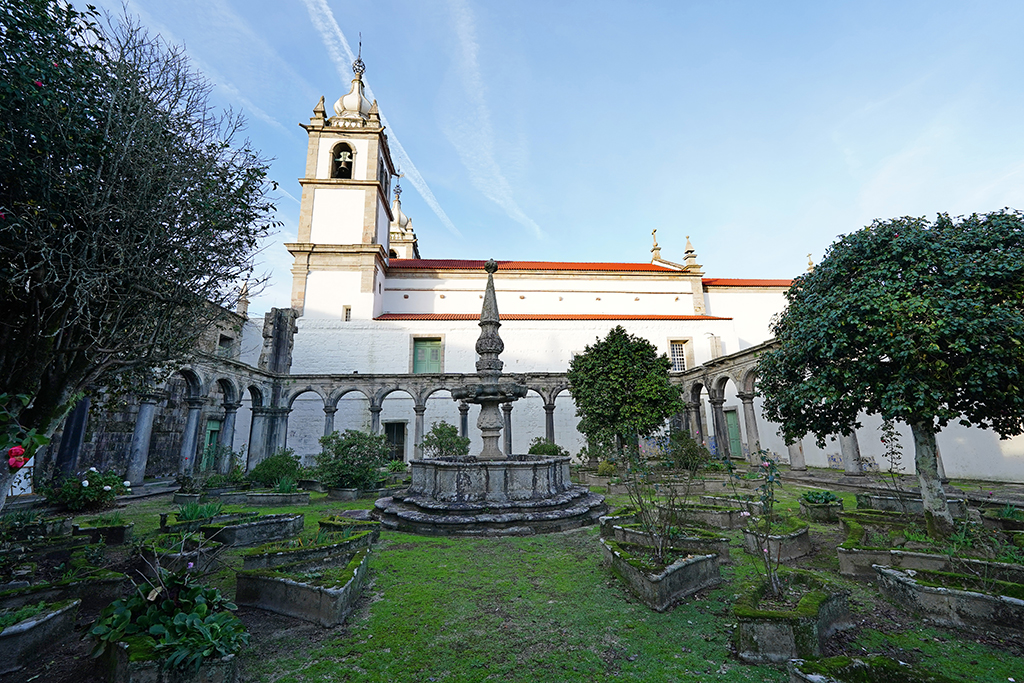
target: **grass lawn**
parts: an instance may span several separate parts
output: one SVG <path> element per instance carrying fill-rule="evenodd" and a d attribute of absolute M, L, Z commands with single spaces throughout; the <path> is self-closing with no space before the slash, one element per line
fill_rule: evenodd
<path fill-rule="evenodd" d="M 243 680 L 288 683 L 323 681 L 787 681 L 782 669 L 742 664 L 730 655 L 729 642 L 733 621 L 730 608 L 737 580 L 753 575 L 754 563 L 741 549 L 740 532 L 724 532 L 732 538 L 734 564 L 721 567 L 725 583 L 658 615 L 633 599 L 601 561 L 596 526 L 571 532 L 516 538 L 434 538 L 385 531 L 371 554 L 369 589 L 344 626 L 328 629 L 253 609 L 239 610 L 254 636 L 242 658 Z M 850 582 L 852 608 L 862 627 L 842 635 L 835 652 L 887 654 L 968 681 L 1024 681 L 1024 658 L 1020 644 L 1000 647 L 993 639 L 924 626 L 881 600 L 872 586 Z M 838 564 L 834 548 L 840 537 L 837 525 L 811 524 L 818 553 L 800 564 L 826 570 L 837 579 Z M 371 505 L 370 501 L 339 503 L 314 493 L 313 505 L 293 508 L 265 508 L 265 513 L 304 512 L 306 530 L 316 529 L 318 516 Z M 156 530 L 158 513 L 175 509 L 168 499 L 135 502 L 122 512 L 142 534 Z M 235 570 L 241 566 L 241 550 L 223 554 L 223 566 L 208 580 L 233 595 Z M 789 485 L 780 494 L 780 508 L 796 510 L 800 489 Z M 847 510 L 855 508 L 853 494 L 843 494 Z M 608 501 L 613 507 L 627 501 L 615 495 Z"/>

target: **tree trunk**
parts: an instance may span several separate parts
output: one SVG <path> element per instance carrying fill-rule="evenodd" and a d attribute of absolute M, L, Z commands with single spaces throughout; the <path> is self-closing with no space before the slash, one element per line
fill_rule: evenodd
<path fill-rule="evenodd" d="M 939 477 L 936 452 L 935 430 L 932 421 L 911 423 L 915 446 L 915 463 L 921 490 L 928 532 L 932 538 L 946 538 L 954 531 L 954 524 Z"/>

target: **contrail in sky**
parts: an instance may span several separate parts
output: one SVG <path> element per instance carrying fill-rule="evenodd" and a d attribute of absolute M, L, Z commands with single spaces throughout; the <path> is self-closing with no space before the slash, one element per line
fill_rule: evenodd
<path fill-rule="evenodd" d="M 312 21 L 319 33 L 331 59 L 334 63 L 343 82 L 351 79 L 350 64 L 355 61 L 356 57 L 325 0 L 303 0 Z M 401 171 L 445 226 L 456 236 L 462 236 L 442 208 L 420 173 L 407 154 L 382 112 L 381 119 L 383 124 L 391 129 L 390 144 L 395 153 L 395 160 Z M 371 88 L 363 82 L 368 99 L 375 100 Z"/>

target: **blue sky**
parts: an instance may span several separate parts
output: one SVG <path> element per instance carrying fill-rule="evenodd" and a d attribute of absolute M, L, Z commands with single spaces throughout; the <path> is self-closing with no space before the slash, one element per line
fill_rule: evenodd
<path fill-rule="evenodd" d="M 329 105 L 349 88 L 349 61 L 341 36 L 355 49 L 361 32 L 367 81 L 388 123 L 393 151 L 396 139 L 406 152 L 403 209 L 413 217 L 423 257 L 593 261 L 648 261 L 654 228 L 666 259 L 680 261 L 688 234 L 709 277 L 787 278 L 805 271 L 809 252 L 817 262 L 834 239 L 880 218 L 908 215 L 961 214 L 1024 206 L 1024 42 L 1019 39 L 1024 3 L 1010 2 L 669 2 L 405 0 L 129 0 L 127 9 L 170 42 L 184 44 L 195 65 L 214 85 L 213 102 L 246 112 L 252 144 L 273 160 L 270 175 L 282 185 L 277 204 L 282 227 L 260 255 L 260 270 L 272 275 L 267 289 L 251 303 L 253 314 L 290 302 L 290 257 L 280 243 L 294 239 L 306 146 L 302 128 L 321 94 Z M 122 0 L 92 2 L 119 13 Z"/>

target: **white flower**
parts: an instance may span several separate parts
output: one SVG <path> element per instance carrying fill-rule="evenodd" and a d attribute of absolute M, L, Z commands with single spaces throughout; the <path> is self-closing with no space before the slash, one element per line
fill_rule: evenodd
<path fill-rule="evenodd" d="M 89 471 L 94 472 L 98 472 L 98 471 L 95 467 L 91 467 L 90 466 Z"/>
<path fill-rule="evenodd" d="M 88 480 L 83 480 L 81 483 L 82 487 L 88 487 L 89 485 L 89 484 Z"/>
<path fill-rule="evenodd" d="M 131 486 L 131 482 L 126 480 L 122 483 L 125 487 L 129 487 Z"/>
<path fill-rule="evenodd" d="M 104 492 L 105 491 L 110 491 L 111 489 L 112 488 L 108 485 L 107 485 L 103 487 Z"/>

